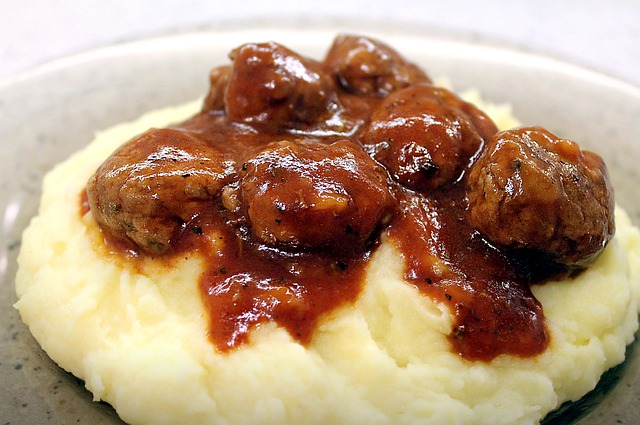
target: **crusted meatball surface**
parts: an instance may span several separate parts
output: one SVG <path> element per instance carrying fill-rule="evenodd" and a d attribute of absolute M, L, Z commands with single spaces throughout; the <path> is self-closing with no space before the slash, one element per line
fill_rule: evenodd
<path fill-rule="evenodd" d="M 218 150 L 208 145 L 195 134 L 177 129 L 152 129 L 126 143 L 102 164 L 87 184 L 88 199 L 95 218 L 107 235 L 152 255 L 162 254 L 171 250 L 172 243 L 188 222 L 202 211 L 211 208 L 212 201 L 224 185 L 235 173 L 233 162 L 227 158 Z"/>
<path fill-rule="evenodd" d="M 312 143 L 275 142 L 246 162 L 244 175 L 240 183 L 241 199 L 246 209 L 253 231 L 258 239 L 270 245 L 310 248 L 325 247 L 345 251 L 362 248 L 377 227 L 389 220 L 393 200 L 388 186 L 384 169 L 371 159 L 358 144 L 345 140 L 328 145 Z"/>
<path fill-rule="evenodd" d="M 374 158 L 386 167 L 395 180 L 408 188 L 421 191 L 433 190 L 456 181 L 468 167 L 471 159 L 491 135 L 497 131 L 495 124 L 482 112 L 470 103 L 465 102 L 446 89 L 427 85 L 416 85 L 394 93 L 384 100 L 372 115 L 371 121 L 363 139 Z"/>
<path fill-rule="evenodd" d="M 417 66 L 406 60 L 395 51 L 383 43 L 366 37 L 347 35 L 343 35 L 336 38 L 327 55 L 325 63 L 341 88 L 354 94 L 384 97 L 397 90 L 419 83 L 430 83 L 431 79 Z"/>
<path fill-rule="evenodd" d="M 582 151 L 575 143 L 558 137 L 539 127 L 526 127 L 501 132 L 492 138 L 486 150 L 470 170 L 468 181 L 468 197 L 471 223 L 494 244 L 516 249 L 529 249 L 546 254 L 552 260 L 571 268 L 582 268 L 593 262 L 614 234 L 614 199 L 605 164 L 599 156 L 589 151 Z"/>
<path fill-rule="evenodd" d="M 266 129 L 278 129 L 313 123 L 328 118 L 338 107 L 338 99 L 335 93 L 335 86 L 331 78 L 324 70 L 320 63 L 297 54 L 276 43 L 271 42 L 256 44 L 252 43 L 241 46 L 233 51 L 230 56 L 233 61 L 233 67 L 224 94 L 226 113 L 229 120 L 260 126 Z"/>

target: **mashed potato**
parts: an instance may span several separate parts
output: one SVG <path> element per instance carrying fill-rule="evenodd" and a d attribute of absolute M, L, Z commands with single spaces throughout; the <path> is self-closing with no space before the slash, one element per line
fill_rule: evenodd
<path fill-rule="evenodd" d="M 324 317 L 308 348 L 294 342 L 287 332 L 270 323 L 251 333 L 251 342 L 228 354 L 218 354 L 207 338 L 207 318 L 200 299 L 197 282 L 203 266 L 198 258 L 183 258 L 171 267 L 147 259 L 137 268 L 123 262 L 117 255 L 105 255 L 91 214 L 78 218 L 78 195 L 99 164 L 122 142 L 152 126 L 161 126 L 188 117 L 200 107 L 195 103 L 142 116 L 134 123 L 121 125 L 99 134 L 92 144 L 47 174 L 39 213 L 24 234 L 16 284 L 19 300 L 16 307 L 45 351 L 62 367 L 84 380 L 96 399 L 111 403 L 125 422 L 139 424 L 534 424 L 565 401 L 578 399 L 594 387 L 603 372 L 624 360 L 625 346 L 631 342 L 638 325 L 640 286 L 640 234 L 623 211 L 616 210 L 617 233 L 595 265 L 570 282 L 550 282 L 532 289 L 543 306 L 552 340 L 545 353 L 529 359 L 499 356 L 489 363 L 467 361 L 451 351 L 447 338 L 451 331 L 454 317 L 446 307 L 430 300 L 402 280 L 402 264 L 393 245 L 383 242 L 371 262 L 364 291 L 355 304 L 334 311 Z M 517 124 L 506 107 L 480 103 L 476 93 L 466 93 L 466 97 L 480 106 L 503 128 Z"/>

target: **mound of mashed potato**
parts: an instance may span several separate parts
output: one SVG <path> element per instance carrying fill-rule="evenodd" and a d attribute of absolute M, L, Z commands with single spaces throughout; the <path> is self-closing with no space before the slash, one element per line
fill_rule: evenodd
<path fill-rule="evenodd" d="M 110 402 L 124 421 L 133 424 L 444 424 L 535 424 L 566 400 L 577 400 L 594 387 L 603 372 L 624 360 L 625 349 L 637 331 L 640 294 L 640 234 L 620 207 L 616 212 L 617 233 L 596 263 L 571 281 L 550 282 L 533 287 L 534 294 L 543 306 L 551 339 L 549 347 L 541 354 L 527 359 L 502 355 L 488 362 L 466 360 L 452 351 L 447 338 L 453 327 L 453 316 L 446 306 L 436 303 L 402 280 L 402 264 L 393 245 L 383 240 L 370 264 L 364 290 L 356 302 L 324 316 L 308 348 L 294 341 L 286 331 L 272 324 L 262 325 L 251 334 L 250 342 L 229 353 L 218 354 L 207 337 L 207 319 L 196 284 L 202 271 L 202 261 L 194 255 L 176 260 L 170 265 L 153 259 L 142 259 L 134 267 L 102 246 L 96 223 L 89 212 L 80 219 L 78 197 L 91 174 L 119 144 L 151 127 L 158 127 L 187 118 L 199 109 L 199 102 L 155 112 L 98 134 L 94 142 L 47 174 L 39 213 L 24 234 L 16 283 L 20 315 L 44 350 L 63 368 L 84 380 L 95 399 Z M 486 104 L 473 92 L 462 95 L 485 110 L 502 129 L 517 125 L 508 107 Z"/>

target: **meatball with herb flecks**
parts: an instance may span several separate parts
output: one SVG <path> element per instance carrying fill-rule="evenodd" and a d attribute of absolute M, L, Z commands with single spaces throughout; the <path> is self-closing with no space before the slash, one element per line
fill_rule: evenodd
<path fill-rule="evenodd" d="M 244 204 L 254 235 L 263 243 L 274 246 L 306 248 L 327 248 L 341 252 L 363 248 L 379 225 L 389 220 L 393 199 L 388 187 L 386 174 L 382 168 L 369 157 L 358 144 L 347 140 L 343 140 L 327 145 L 311 142 L 295 142 L 284 141 L 274 143 L 246 162 L 245 169 L 240 185 L 241 199 Z"/>
<path fill-rule="evenodd" d="M 479 150 L 487 139 L 497 131 L 494 123 L 482 112 L 471 104 L 463 101 L 446 89 L 425 85 L 418 85 L 396 92 L 383 101 L 373 113 L 369 126 L 363 137 L 365 145 L 375 159 L 385 166 L 396 181 L 410 189 L 423 192 L 438 189 L 457 181 L 468 167 L 472 158 Z"/>
<path fill-rule="evenodd" d="M 218 195 L 221 189 L 235 174 L 234 163 L 223 155 L 220 151 L 208 145 L 195 134 L 177 129 L 151 129 L 122 146 L 103 163 L 88 182 L 87 193 L 93 215 L 103 230 L 108 235 L 148 254 L 159 255 L 171 251 L 174 240 L 194 216 L 211 207 L 213 198 Z"/>
<path fill-rule="evenodd" d="M 418 83 L 431 83 L 430 79 L 420 68 L 401 57 L 395 50 L 380 42 L 367 37 L 343 35 L 336 38 L 325 59 L 325 63 L 341 88 L 350 93 L 361 95 L 371 95 L 381 97 L 385 97 L 393 92 Z"/>
<path fill-rule="evenodd" d="M 339 109 L 339 104 L 332 79 L 318 62 L 303 57 L 276 43 L 271 42 L 259 44 L 246 44 L 234 50 L 230 56 L 233 61 L 232 71 L 226 89 L 224 98 L 228 120 L 268 128 L 291 128 L 323 121 L 327 119 Z"/>
<path fill-rule="evenodd" d="M 606 166 L 600 156 L 588 151 L 583 151 L 573 142 L 559 138 L 548 131 L 538 127 L 527 127 L 500 132 L 492 138 L 485 151 L 473 166 L 468 177 L 468 198 L 471 224 L 496 245 L 513 249 L 524 249 L 542 253 L 551 261 L 571 269 L 584 268 L 594 261 L 614 234 L 614 206 L 612 189 L 609 183 Z"/>

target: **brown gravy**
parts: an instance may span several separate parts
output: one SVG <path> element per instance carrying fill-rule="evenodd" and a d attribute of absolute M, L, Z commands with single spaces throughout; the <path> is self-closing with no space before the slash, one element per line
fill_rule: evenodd
<path fill-rule="evenodd" d="M 154 132 L 155 143 L 136 151 L 145 167 L 152 167 L 159 158 L 154 146 L 172 146 L 174 134 L 189 134 L 180 140 L 180 152 L 211 152 L 233 164 L 234 171 L 220 176 L 220 192 L 189 204 L 187 213 L 169 217 L 178 230 L 171 239 L 171 248 L 157 257 L 158 261 L 197 251 L 207 262 L 198 287 L 210 321 L 209 334 L 214 346 L 223 353 L 247 343 L 251 331 L 265 322 L 274 322 L 302 344 L 309 344 L 320 319 L 337 308 L 354 303 L 364 288 L 367 266 L 383 231 L 398 249 L 404 263 L 404 278 L 425 296 L 448 305 L 456 319 L 449 339 L 453 350 L 469 360 L 489 361 L 501 354 L 529 357 L 543 352 L 549 343 L 542 307 L 529 290 L 532 278 L 526 259 L 491 244 L 470 224 L 466 188 L 467 168 L 496 129 L 494 124 L 473 106 L 440 89 L 434 89 L 427 77 L 414 67 L 402 62 L 399 69 L 415 81 L 406 82 L 401 71 L 376 88 L 356 74 L 350 87 L 340 79 L 327 95 L 327 77 L 318 78 L 321 95 L 300 96 L 296 101 L 304 108 L 306 102 L 324 102 L 325 110 L 294 111 L 282 101 L 274 102 L 273 122 L 253 110 L 257 107 L 249 97 L 236 110 L 237 119 L 231 120 L 219 105 L 243 102 L 240 95 L 230 98 L 229 90 L 251 91 L 254 80 L 263 74 L 234 80 L 225 67 L 212 73 L 212 90 L 205 103 L 205 110 L 167 132 Z M 301 146 L 311 146 L 305 156 L 343 144 L 332 159 L 342 174 L 337 176 L 364 199 L 364 207 L 355 210 L 352 201 L 337 197 L 342 187 L 332 191 L 333 198 L 321 198 L 337 211 L 334 215 L 305 216 L 306 223 L 293 224 L 291 233 L 271 231 L 290 217 L 288 211 L 306 198 L 310 186 L 324 197 L 323 187 L 333 184 L 330 173 L 315 181 L 306 174 L 322 160 L 279 164 L 277 169 L 257 154 L 267 147 L 281 143 L 291 153 Z M 386 149 L 393 139 L 372 141 L 371 121 L 391 113 L 390 125 L 401 121 L 398 137 L 420 137 L 422 127 L 411 117 L 420 116 L 422 109 L 442 119 L 444 131 L 434 134 L 434 141 L 457 131 L 474 143 L 438 157 L 414 170 L 411 160 L 390 158 Z M 267 190 L 258 211 L 247 205 L 242 185 L 250 166 L 264 174 Z M 295 56 L 295 67 L 308 66 L 307 81 L 334 62 L 307 62 Z M 251 54 L 263 61 L 264 50 L 283 55 L 280 47 L 266 44 Z M 111 246 L 119 246 L 126 237 L 103 229 Z M 446 184 L 423 179 L 444 170 L 448 173 Z M 379 199 L 367 200 L 377 192 L 366 192 L 377 183 L 384 189 Z M 178 179 L 187 185 L 196 174 L 182 170 Z M 390 95 L 400 83 L 409 91 L 405 97 Z M 556 270 L 548 269 L 535 275 L 537 283 L 549 277 Z M 363 163 L 368 167 L 368 180 L 358 181 Z M 148 197 L 166 196 L 166 192 L 151 188 Z M 256 220 L 270 217 L 262 230 L 258 233 Z M 286 193 L 279 188 L 288 178 L 294 181 Z M 295 192 L 300 192 L 287 203 L 278 200 Z M 87 210 L 87 197 L 81 197 L 81 212 Z M 282 125 L 282 121 L 293 120 L 293 126 Z M 383 182 L 375 180 L 383 169 Z M 210 237 L 217 238 L 214 249 Z M 365 160 L 357 156 L 366 151 Z M 401 59 L 391 56 L 395 64 Z M 218 96 L 226 90 L 226 98 Z"/>
<path fill-rule="evenodd" d="M 395 195 L 398 200 L 393 218 L 385 230 L 399 250 L 405 263 L 405 279 L 419 289 L 424 295 L 449 305 L 456 318 L 450 339 L 453 349 L 465 358 L 488 361 L 500 354 L 531 356 L 543 352 L 548 342 L 542 309 L 531 293 L 528 282 L 517 274 L 505 253 L 488 244 L 467 222 L 463 186 L 462 181 L 444 191 L 426 196 L 396 186 Z M 172 256 L 195 250 L 206 256 L 208 266 L 199 283 L 200 292 L 210 320 L 210 338 L 218 350 L 225 352 L 246 343 L 251 330 L 269 320 L 286 329 L 293 338 L 304 344 L 309 344 L 316 326 L 323 315 L 337 308 L 356 301 L 363 287 L 368 261 L 378 243 L 379 235 L 364 250 L 336 257 L 330 252 L 319 250 L 294 252 L 266 246 L 245 235 L 229 223 L 231 214 L 218 204 L 208 213 L 195 217 L 185 228 L 176 242 Z M 249 150 L 251 146 L 265 144 L 265 137 L 250 133 L 243 139 L 241 128 L 232 128 L 216 115 L 201 113 L 178 127 L 205 134 L 212 145 L 227 144 L 229 139 L 242 141 L 240 145 Z M 214 233 L 223 239 L 223 250 L 212 252 L 206 246 L 207 240 L 203 235 Z M 87 203 L 83 199 L 81 211 L 86 211 Z M 276 140 L 284 136 L 279 134 L 268 137 Z"/>

